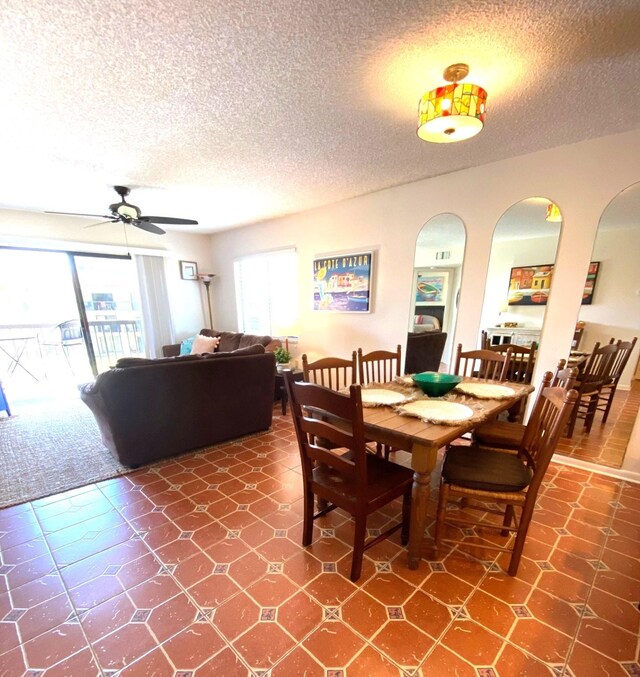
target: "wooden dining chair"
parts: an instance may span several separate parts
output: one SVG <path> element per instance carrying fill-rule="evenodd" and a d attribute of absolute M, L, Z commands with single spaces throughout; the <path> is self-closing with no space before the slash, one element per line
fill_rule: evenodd
<path fill-rule="evenodd" d="M 509 371 L 511 353 L 511 349 L 509 346 L 504 354 L 487 349 L 474 350 L 462 352 L 462 344 L 458 344 L 456 354 L 455 364 L 453 373 L 460 376 L 472 377 L 500 381 L 506 381 Z"/>
<path fill-rule="evenodd" d="M 303 381 L 324 386 L 337 391 L 356 383 L 358 374 L 357 369 L 357 353 L 353 350 L 351 360 L 334 357 L 326 357 L 309 363 L 306 353 L 302 355 Z"/>
<path fill-rule="evenodd" d="M 619 345 L 612 343 L 602 346 L 597 342 L 590 354 L 585 366 L 579 374 L 575 387 L 578 393 L 578 398 L 569 420 L 566 437 L 571 438 L 578 418 L 584 419 L 584 432 L 590 432 L 598 404 L 601 389 L 610 377 Z"/>
<path fill-rule="evenodd" d="M 402 528 L 401 540 L 404 546 L 408 542 L 413 471 L 366 452 L 365 445 L 361 386 L 351 385 L 347 396 L 318 385 L 294 381 L 291 372 L 286 372 L 285 378 L 300 454 L 304 492 L 303 546 L 311 545 L 314 521 L 338 507 L 350 513 L 355 521 L 352 563 L 350 579 L 355 582 L 360 576 L 364 551 Z M 403 497 L 402 520 L 374 538 L 366 541 L 367 516 L 401 496 Z M 324 501 L 324 507 L 314 513 L 314 496 Z M 320 442 L 325 439 L 331 443 L 330 449 Z"/>
<path fill-rule="evenodd" d="M 502 354 L 506 354 L 510 349 L 510 361 L 507 379 L 511 382 L 527 384 L 531 383 L 533 371 L 535 364 L 535 359 L 537 348 L 537 343 L 533 341 L 530 347 L 511 344 L 504 344 L 493 346 L 489 346 L 488 350 Z"/>
<path fill-rule="evenodd" d="M 525 433 L 526 427 L 523 423 L 494 420 L 479 425 L 473 431 L 472 438 L 474 443 L 481 448 L 486 449 L 511 453 L 517 453 Z M 542 392 L 548 387 L 557 387 L 566 390 L 573 389 L 579 369 L 565 367 L 566 362 L 563 358 L 558 364 L 554 374 L 547 372 L 543 375 L 542 381 L 538 388 L 535 405 Z"/>
<path fill-rule="evenodd" d="M 401 362 L 401 345 L 398 345 L 396 351 L 377 350 L 364 354 L 361 348 L 357 348 L 357 358 L 359 378 L 360 385 L 366 385 L 372 382 L 379 383 L 385 383 L 393 381 L 395 377 L 400 376 Z"/>
<path fill-rule="evenodd" d="M 619 381 L 626 366 L 637 341 L 637 337 L 634 337 L 632 341 L 625 341 L 619 340 L 616 344 L 618 349 L 612 364 L 608 380 L 603 383 L 598 394 L 598 402 L 595 410 L 603 412 L 602 423 L 606 423 L 616 391 Z M 611 342 L 616 341 L 613 338 Z"/>
<path fill-rule="evenodd" d="M 436 520 L 435 541 L 436 549 L 443 543 L 511 552 L 508 575 L 516 576 L 539 489 L 554 451 L 578 397 L 576 390 L 547 387 L 538 397 L 517 454 L 497 453 L 479 448 L 475 445 L 452 447 L 447 453 L 443 464 Z M 464 537 L 450 538 L 445 535 L 445 525 L 458 529 L 476 527 L 477 533 L 484 529 L 497 530 L 504 536 L 515 534 L 513 544 L 496 545 L 486 540 L 470 541 Z M 449 502 L 455 499 L 463 499 L 463 510 L 447 511 Z M 502 524 L 486 519 L 492 513 L 502 516 Z M 481 516 L 479 520 L 470 519 L 474 511 L 479 511 Z"/>

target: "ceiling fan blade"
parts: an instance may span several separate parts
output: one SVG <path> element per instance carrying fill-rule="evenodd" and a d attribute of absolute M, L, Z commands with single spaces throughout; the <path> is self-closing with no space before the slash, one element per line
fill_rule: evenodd
<path fill-rule="evenodd" d="M 166 233 L 166 231 L 151 223 L 141 220 L 132 220 L 130 224 L 150 233 L 161 235 Z"/>
<path fill-rule="evenodd" d="M 53 211 L 45 211 L 44 213 L 64 215 L 68 215 L 81 216 L 101 218 L 107 219 L 111 218 L 110 216 L 101 214 L 74 213 L 67 212 Z"/>
<path fill-rule="evenodd" d="M 196 225 L 199 223 L 195 220 L 185 219 L 171 217 L 153 216 L 145 216 L 140 218 L 141 221 L 147 222 L 164 224 L 185 225 Z"/>
<path fill-rule="evenodd" d="M 84 226 L 84 228 L 90 228 L 108 223 L 117 223 L 119 219 L 111 219 L 113 218 Z"/>

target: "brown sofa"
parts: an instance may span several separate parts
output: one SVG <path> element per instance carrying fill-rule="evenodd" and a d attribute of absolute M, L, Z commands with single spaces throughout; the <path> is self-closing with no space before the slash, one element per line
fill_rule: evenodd
<path fill-rule="evenodd" d="M 206 336 L 220 337 L 220 341 L 216 352 L 227 352 L 257 344 L 264 346 L 265 350 L 272 353 L 276 348 L 282 346 L 282 342 L 269 336 L 261 336 L 246 334 L 239 332 L 228 332 L 216 330 L 205 329 L 200 330 L 200 334 Z M 164 357 L 172 357 L 180 355 L 180 344 L 163 345 L 162 349 Z"/>
<path fill-rule="evenodd" d="M 275 375 L 275 357 L 261 346 L 255 345 L 232 353 L 218 353 L 155 359 L 123 359 L 112 369 L 99 375 L 95 382 L 80 386 L 81 398 L 94 414 L 105 445 L 122 464 L 135 467 L 153 461 L 267 429 L 271 426 Z"/>

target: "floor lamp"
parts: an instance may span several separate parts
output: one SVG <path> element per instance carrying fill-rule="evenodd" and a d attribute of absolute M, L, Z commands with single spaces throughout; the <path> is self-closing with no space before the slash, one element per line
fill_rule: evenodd
<path fill-rule="evenodd" d="M 212 281 L 216 274 L 200 274 L 198 276 L 204 284 L 205 286 L 207 298 L 207 305 L 209 316 L 209 321 L 210 329 L 213 330 L 212 313 L 210 297 L 210 285 Z"/>

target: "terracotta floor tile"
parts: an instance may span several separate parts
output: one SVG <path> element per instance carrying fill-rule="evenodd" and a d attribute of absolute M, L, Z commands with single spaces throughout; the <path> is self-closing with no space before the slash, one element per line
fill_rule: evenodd
<path fill-rule="evenodd" d="M 594 586 L 613 595 L 631 602 L 638 602 L 640 599 L 640 582 L 623 574 L 613 570 L 607 571 L 600 571 L 596 574 Z"/>
<path fill-rule="evenodd" d="M 422 586 L 422 590 L 445 604 L 462 605 L 469 597 L 473 591 L 473 587 L 464 581 L 446 572 L 433 572 L 426 580 Z"/>
<path fill-rule="evenodd" d="M 11 596 L 14 608 L 28 608 L 33 607 L 65 592 L 63 581 L 57 573 L 52 573 L 29 582 L 17 588 L 11 590 Z"/>
<path fill-rule="evenodd" d="M 362 591 L 358 591 L 341 606 L 341 614 L 343 622 L 358 633 L 369 640 L 389 619 L 386 607 L 371 596 Z M 410 620 L 415 623 L 415 614 Z M 446 617 L 449 619 L 448 612 Z"/>
<path fill-rule="evenodd" d="M 393 661 L 399 664 L 408 666 L 419 665 L 434 645 L 434 640 L 415 626 L 404 620 L 390 620 L 375 636 L 374 641 L 377 648 Z"/>
<path fill-rule="evenodd" d="M 423 675 L 449 675 L 457 677 L 478 677 L 478 673 L 475 668 L 460 657 L 440 644 L 438 644 L 427 657 L 423 663 L 421 673 Z"/>
<path fill-rule="evenodd" d="M 305 549 L 302 549 L 286 561 L 283 565 L 283 572 L 292 580 L 300 586 L 304 586 L 319 575 L 322 570 L 322 563 L 319 561 Z"/>
<path fill-rule="evenodd" d="M 86 611 L 80 613 L 80 622 L 87 637 L 90 642 L 94 643 L 116 630 L 124 626 L 129 623 L 136 610 L 135 606 L 126 594 L 120 594 Z"/>
<path fill-rule="evenodd" d="M 289 538 L 279 537 L 274 537 L 255 548 L 256 552 L 266 560 L 270 562 L 283 562 L 299 552 L 301 546 L 297 543 L 292 542 Z"/>
<path fill-rule="evenodd" d="M 146 621 L 147 625 L 151 630 L 158 641 L 162 642 L 177 634 L 186 627 L 197 620 L 200 612 L 198 608 L 193 604 L 187 595 L 181 593 L 154 608 Z"/>
<path fill-rule="evenodd" d="M 579 609 L 562 600 L 539 589 L 533 589 L 531 595 L 527 602 L 526 608 L 535 618 L 560 631 L 572 637 L 576 632 L 579 621 Z"/>
<path fill-rule="evenodd" d="M 28 561 L 13 565 L 7 564 L 6 572 L 4 575 L 4 582 L 7 590 L 14 589 L 34 580 L 57 571 L 56 565 L 48 552 Z"/>
<path fill-rule="evenodd" d="M 514 646 L 510 644 L 505 644 L 498 658 L 494 663 L 495 669 L 498 675 L 517 675 L 520 677 L 550 677 L 550 671 L 548 665 L 538 660 Z"/>
<path fill-rule="evenodd" d="M 193 673 L 195 677 L 209 677 L 213 675 L 224 675 L 224 677 L 252 677 L 251 673 L 234 651 L 230 649 L 224 649 Z"/>
<path fill-rule="evenodd" d="M 586 582 L 574 578 L 559 571 L 543 571 L 538 583 L 538 588 L 568 602 L 577 603 L 585 599 L 587 595 L 591 581 Z"/>
<path fill-rule="evenodd" d="M 512 607 L 504 602 L 480 590 L 476 590 L 466 602 L 464 607 L 469 617 L 477 623 L 502 637 L 507 637 L 510 630 L 514 625 L 516 621 L 516 615 Z"/>
<path fill-rule="evenodd" d="M 398 674 L 398 668 L 378 651 L 369 646 L 367 646 L 352 660 L 347 669 L 350 677 L 369 677 L 374 674 L 377 677 L 396 677 Z"/>
<path fill-rule="evenodd" d="M 260 607 L 274 607 L 291 597 L 300 589 L 285 576 L 281 574 L 268 574 L 246 589 L 245 591 Z"/>
<path fill-rule="evenodd" d="M 218 607 L 214 612 L 212 623 L 227 640 L 230 643 L 258 622 L 260 618 L 260 606 L 244 592 L 241 592 Z"/>
<path fill-rule="evenodd" d="M 215 564 L 204 552 L 199 552 L 177 564 L 172 574 L 175 580 L 185 589 L 190 587 L 213 573 Z"/>
<path fill-rule="evenodd" d="M 351 581 L 338 574 L 330 573 L 323 573 L 303 588 L 321 604 L 325 606 L 337 606 L 353 594 L 357 588 Z"/>
<path fill-rule="evenodd" d="M 131 539 L 134 535 L 133 530 L 126 524 L 121 524 L 101 532 L 95 537 L 77 541 L 69 545 L 62 546 L 52 552 L 54 559 L 58 566 L 63 567 L 100 552 L 108 549 L 118 544 Z"/>
<path fill-rule="evenodd" d="M 533 618 L 522 618 L 517 620 L 516 624 L 509 638 L 510 642 L 515 644 L 544 662 L 553 663 L 562 663 L 566 657 L 571 644 L 571 637 Z"/>
<path fill-rule="evenodd" d="M 71 656 L 85 647 L 86 643 L 80 624 L 66 623 L 55 628 L 30 640 L 22 645 L 28 668 L 35 670 L 43 670 Z"/>
<path fill-rule="evenodd" d="M 638 638 L 637 634 L 626 631 L 612 624 L 601 618 L 584 618 L 581 623 L 577 635 L 577 640 L 582 643 L 621 662 L 634 662 L 637 658 L 637 648 Z"/>
<path fill-rule="evenodd" d="M 230 578 L 223 574 L 213 574 L 188 589 L 188 592 L 199 606 L 205 608 L 215 608 L 239 591 L 240 587 Z"/>
<path fill-rule="evenodd" d="M 23 643 L 43 633 L 53 629 L 65 622 L 74 611 L 70 601 L 66 593 L 59 595 L 32 607 L 25 611 L 16 622 Z M 19 606 L 14 602 L 15 607 Z"/>
<path fill-rule="evenodd" d="M 217 563 L 230 563 L 240 558 L 250 552 L 250 548 L 246 545 L 242 539 L 238 538 L 233 539 L 225 538 L 204 550 L 207 556 Z"/>
<path fill-rule="evenodd" d="M 233 647 L 250 667 L 256 669 L 268 669 L 286 655 L 295 645 L 295 640 L 274 622 L 260 622 L 251 628 L 233 642 Z"/>
<path fill-rule="evenodd" d="M 584 675 L 605 675 L 608 677 L 629 677 L 630 673 L 626 670 L 617 662 L 606 656 L 579 642 L 576 642 L 573 647 L 567 664 L 572 673 L 577 677 Z"/>
<path fill-rule="evenodd" d="M 156 647 L 157 643 L 145 623 L 130 623 L 92 644 L 100 666 L 104 670 L 120 670 Z"/>
<path fill-rule="evenodd" d="M 283 604 L 280 605 L 277 611 L 277 622 L 282 627 L 292 636 L 299 642 L 312 630 L 322 622 L 323 618 L 323 608 L 314 600 L 302 591 L 300 591 Z"/>
<path fill-rule="evenodd" d="M 45 541 L 44 537 L 40 537 L 17 545 L 2 551 L 2 561 L 4 565 L 16 565 L 28 562 L 37 558 L 49 555 L 49 549 Z"/>
<path fill-rule="evenodd" d="M 607 567 L 636 580 L 640 580 L 640 560 L 634 557 L 610 549 L 605 547 L 602 553 L 602 561 Z"/>
<path fill-rule="evenodd" d="M 143 677 L 167 675 L 174 675 L 174 669 L 162 649 L 158 647 L 128 665 L 123 669 L 117 673 L 118 677 Z"/>
<path fill-rule="evenodd" d="M 5 622 L 0 622 L 0 655 L 10 651 L 21 644 L 21 639 L 17 624 L 13 622 L 3 621 Z"/>
<path fill-rule="evenodd" d="M 164 643 L 162 647 L 177 671 L 185 671 L 194 670 L 208 662 L 226 645 L 219 635 L 209 623 L 203 622 L 191 625 Z"/>
<path fill-rule="evenodd" d="M 486 630 L 481 626 L 470 620 L 459 620 L 453 622 L 442 638 L 442 645 L 466 660 L 478 666 L 487 666 L 493 663 L 502 647 L 504 642 L 499 638 Z"/>
<path fill-rule="evenodd" d="M 303 675 L 306 677 L 325 677 L 325 669 L 315 659 L 311 654 L 301 647 L 297 647 L 289 654 L 282 659 L 270 672 L 271 677 L 290 677 L 293 675 Z M 397 669 L 395 675 L 397 675 Z"/>
<path fill-rule="evenodd" d="M 246 588 L 266 574 L 270 565 L 266 562 L 254 552 L 251 551 L 229 564 L 228 575 L 241 587 Z"/>
<path fill-rule="evenodd" d="M 364 641 L 355 635 L 347 626 L 340 622 L 325 622 L 310 636 L 302 644 L 319 662 L 327 668 L 344 668 L 365 645 Z"/>
<path fill-rule="evenodd" d="M 594 614 L 625 630 L 636 634 L 640 634 L 640 609 L 638 603 L 620 599 L 595 587 L 590 592 L 587 602 L 588 607 L 592 610 Z"/>

